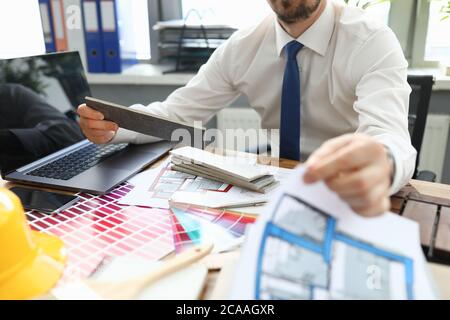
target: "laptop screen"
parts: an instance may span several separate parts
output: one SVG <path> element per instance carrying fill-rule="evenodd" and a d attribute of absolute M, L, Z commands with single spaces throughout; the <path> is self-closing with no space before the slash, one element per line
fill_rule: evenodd
<path fill-rule="evenodd" d="M 54 152 L 64 148 L 84 139 L 77 122 L 76 109 L 79 104 L 84 103 L 84 98 L 91 95 L 89 87 L 78 52 L 65 52 L 29 57 L 0 60 L 0 168 L 2 175 Z"/>

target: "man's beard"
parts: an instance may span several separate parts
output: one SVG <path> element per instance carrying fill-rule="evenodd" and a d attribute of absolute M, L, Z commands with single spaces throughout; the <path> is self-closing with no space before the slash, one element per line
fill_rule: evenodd
<path fill-rule="evenodd" d="M 309 0 L 300 0 L 300 3 L 295 7 L 293 2 L 297 2 L 294 0 L 270 0 L 272 4 L 273 9 L 277 15 L 278 19 L 284 22 L 289 24 L 308 19 L 318 8 L 322 0 L 315 0 L 312 4 L 308 4 Z"/>

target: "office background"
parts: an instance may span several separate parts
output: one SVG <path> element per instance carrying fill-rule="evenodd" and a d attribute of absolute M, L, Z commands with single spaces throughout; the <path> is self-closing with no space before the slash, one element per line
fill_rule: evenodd
<path fill-rule="evenodd" d="M 367 10 L 377 18 L 389 24 L 397 34 L 411 67 L 411 74 L 434 74 L 436 81 L 431 98 L 429 113 L 435 115 L 445 115 L 450 120 L 450 77 L 445 75 L 445 67 L 450 66 L 450 19 L 446 18 L 446 9 L 447 1 L 407 0 L 393 0 L 369 6 Z M 150 36 L 152 52 L 151 61 L 154 65 L 154 76 L 148 78 L 145 84 L 136 84 L 131 74 L 108 79 L 101 76 L 92 76 L 90 81 L 94 95 L 107 99 L 111 99 L 125 104 L 142 103 L 149 103 L 155 100 L 163 100 L 174 90 L 184 84 L 191 77 L 187 75 L 178 76 L 171 74 L 159 76 L 158 71 L 162 68 L 158 64 L 158 34 L 151 29 Z M 242 1 L 227 1 L 226 6 L 231 9 L 224 10 L 223 1 L 209 0 L 166 0 L 162 1 L 150 0 L 147 6 L 152 13 L 159 12 L 157 16 L 150 15 L 150 23 L 155 23 L 160 20 L 182 19 L 191 9 L 195 9 L 207 17 L 219 21 L 232 21 L 240 27 L 248 25 L 254 21 L 246 21 L 242 18 L 254 6 L 254 20 L 258 19 L 271 10 L 264 0 L 247 0 L 245 6 L 241 6 Z M 441 143 L 445 148 L 441 178 L 441 182 L 450 184 L 450 138 L 446 138 L 446 143 Z M 245 97 L 241 97 L 231 107 L 249 107 Z M 233 9 L 242 10 L 243 14 L 232 17 Z M 217 119 L 213 119 L 211 126 L 217 125 Z M 349 0 L 349 4 L 355 5 L 356 1 Z M 377 1 L 361 1 L 362 4 Z M 115 85 L 115 90 L 111 90 L 111 85 Z M 435 168 L 423 168 L 435 171 Z M 142 72 L 153 72 L 148 69 Z M 140 73 L 136 70 L 135 75 Z"/>
<path fill-rule="evenodd" d="M 147 104 L 153 101 L 165 99 L 172 91 L 188 82 L 195 71 L 180 73 L 164 73 L 174 68 L 173 63 L 162 58 L 160 47 L 160 32 L 153 27 L 160 22 L 186 18 L 189 23 L 201 16 L 205 25 L 210 23 L 231 25 L 235 28 L 244 27 L 257 21 L 271 11 L 265 0 L 226 0 L 133 0 L 133 38 L 135 45 L 135 57 L 139 62 L 117 74 L 91 73 L 87 75 L 94 96 L 127 105 L 138 103 Z M 348 0 L 349 4 L 365 6 L 370 14 L 390 25 L 398 37 L 411 68 L 410 74 L 433 74 L 436 81 L 431 98 L 429 114 L 440 116 L 440 121 L 446 122 L 447 130 L 450 122 L 450 75 L 447 70 L 450 66 L 450 20 L 447 16 L 450 11 L 450 2 L 446 0 L 404 0 L 366 1 Z M 450 183 L 450 140 L 448 135 L 436 144 L 440 150 L 435 149 L 436 154 L 442 153 L 442 168 L 423 168 L 437 172 L 441 182 Z M 249 105 L 244 96 L 232 105 L 241 112 L 240 118 L 247 118 L 249 125 L 257 125 L 258 120 L 256 114 L 249 113 Z M 216 126 L 231 119 L 226 118 L 230 113 L 226 115 L 222 114 L 211 122 L 209 126 Z M 4 2 L 16 3 L 34 1 L 32 0 L 16 0 Z M 437 143 L 432 139 L 427 139 L 424 143 L 432 142 Z M 2 35 L 0 30 L 0 39 L 5 39 Z"/>

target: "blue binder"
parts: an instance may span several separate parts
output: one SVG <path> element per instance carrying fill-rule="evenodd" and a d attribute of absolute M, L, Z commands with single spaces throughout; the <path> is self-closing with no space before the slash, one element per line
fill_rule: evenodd
<path fill-rule="evenodd" d="M 100 73 L 104 72 L 103 46 L 101 26 L 100 4 L 99 0 L 82 0 L 82 6 L 84 25 L 83 23 L 88 69 L 89 73 Z"/>
<path fill-rule="evenodd" d="M 116 0 L 98 0 L 100 4 L 101 25 L 103 42 L 103 49 L 104 71 L 108 73 L 119 73 L 122 71 L 121 58 L 117 12 L 117 5 Z"/>
<path fill-rule="evenodd" d="M 56 52 L 56 46 L 54 38 L 54 33 L 53 18 L 50 4 L 50 0 L 39 0 L 39 5 L 42 24 L 44 35 L 45 45 L 47 53 Z"/>

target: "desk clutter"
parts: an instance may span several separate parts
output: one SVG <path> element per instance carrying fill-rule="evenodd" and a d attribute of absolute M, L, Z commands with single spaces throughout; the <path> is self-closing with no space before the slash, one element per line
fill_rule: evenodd
<path fill-rule="evenodd" d="M 424 195 L 420 193 L 412 186 L 408 185 L 398 193 L 392 197 L 392 211 L 402 216 L 413 220 L 419 223 L 420 227 L 420 238 L 423 250 L 428 261 L 450 265 L 450 200 L 442 198 Z"/>
<path fill-rule="evenodd" d="M 96 277 L 105 270 L 109 270 L 107 279 L 111 279 L 113 273 L 121 274 L 124 270 L 119 271 L 124 264 L 116 261 L 145 261 L 144 264 L 158 261 L 173 253 L 182 254 L 195 247 L 212 245 L 214 253 L 229 251 L 236 248 L 242 243 L 247 226 L 255 223 L 256 215 L 250 210 L 247 214 L 248 207 L 241 207 L 225 208 L 213 208 L 199 204 L 192 204 L 184 202 L 170 202 L 171 195 L 186 189 L 204 195 L 207 200 L 209 193 L 225 193 L 237 187 L 212 180 L 187 174 L 172 170 L 170 161 L 163 163 L 160 167 L 143 172 L 104 195 L 95 195 L 84 193 L 78 194 L 80 201 L 60 213 L 49 215 L 34 211 L 26 212 L 26 216 L 32 229 L 43 233 L 57 236 L 64 242 L 68 258 L 64 272 L 54 292 L 54 297 L 67 298 L 76 296 L 76 292 L 93 298 L 97 296 L 84 286 L 80 289 L 80 281 Z M 146 189 L 145 197 L 139 205 L 122 203 L 124 199 L 141 187 Z M 158 298 L 157 292 L 153 291 L 138 296 Z M 198 268 L 189 272 L 204 278 L 204 273 Z M 112 296 L 100 290 L 96 290 L 106 297 Z M 192 290 L 187 290 L 185 296 L 192 296 Z M 245 190 L 239 188 L 234 194 L 239 194 Z M 259 206 L 254 210 L 262 210 Z M 124 279 L 123 275 L 117 278 Z"/>
<path fill-rule="evenodd" d="M 174 251 L 180 253 L 194 246 L 213 242 L 216 251 L 224 251 L 234 248 L 240 244 L 247 225 L 255 221 L 255 217 L 229 211 L 205 208 L 183 207 L 171 209 L 147 208 L 118 205 L 117 201 L 134 187 L 125 183 L 104 196 L 95 196 L 88 194 L 79 194 L 81 200 L 75 205 L 59 214 L 47 215 L 32 211 L 25 213 L 33 230 L 59 236 L 65 244 L 68 256 L 67 265 L 59 284 L 63 285 L 86 278 L 98 271 L 104 263 L 115 257 L 131 257 L 143 259 L 147 261 L 158 261 Z"/>
<path fill-rule="evenodd" d="M 53 298 L 62 299 L 121 297 L 141 299 L 171 299 L 183 297 L 198 299 L 208 268 L 198 263 L 188 267 L 184 261 L 196 261 L 207 252 L 220 253 L 231 251 L 244 244 L 230 295 L 237 299 L 341 299 L 345 298 L 398 299 L 435 298 L 426 273 L 425 258 L 420 249 L 420 241 L 428 259 L 441 262 L 448 258 L 447 244 L 449 204 L 448 200 L 424 196 L 409 186 L 393 197 L 394 210 L 410 220 L 388 213 L 376 219 L 363 218 L 356 214 L 322 183 L 307 186 L 301 183 L 302 168 L 291 170 L 259 165 L 254 158 L 241 159 L 237 162 L 230 162 L 230 156 L 220 156 L 186 147 L 173 151 L 170 157 L 158 167 L 141 172 L 105 195 L 78 194 L 80 200 L 69 208 L 52 215 L 31 211 L 25 213 L 31 229 L 41 234 L 59 237 L 64 243 L 67 261 L 60 280 L 52 291 Z M 256 176 L 270 176 L 271 181 L 282 182 L 281 187 L 262 192 L 234 185 L 227 179 L 208 178 L 213 170 L 215 178 L 219 173 L 249 180 Z M 383 289 L 373 290 L 365 286 L 367 269 L 374 266 L 384 281 L 372 284 Z M 190 172 L 178 171 L 180 164 L 199 166 Z M 131 288 L 114 294 L 107 289 L 126 286 L 128 280 Z M 417 210 L 421 211 L 430 209 L 430 215 L 422 219 Z M 188 283 L 192 276 L 198 282 L 198 286 L 192 286 Z M 172 254 L 176 254 L 178 258 L 159 261 Z M 177 288 L 181 288 L 175 293 L 160 288 Z M 169 266 L 173 272 L 169 276 L 163 266 Z M 345 265 L 351 265 L 352 273 L 348 273 Z M 143 268 L 132 269 L 129 265 L 139 265 Z M 129 272 L 141 276 L 132 279 Z M 142 266 L 150 266 L 150 271 Z"/>
<path fill-rule="evenodd" d="M 286 179 L 292 170 L 282 168 L 256 164 L 256 158 L 235 158 L 234 162 L 231 156 L 221 156 L 198 150 L 200 156 L 196 157 L 195 163 L 206 163 L 210 166 L 221 164 L 221 172 L 242 172 L 247 175 L 262 174 L 269 176 L 273 186 L 264 189 L 265 193 L 251 189 L 240 187 L 226 179 L 212 178 L 203 172 L 187 170 L 179 171 L 178 160 L 168 160 L 159 167 L 145 171 L 137 175 L 130 180 L 136 187 L 118 202 L 124 205 L 147 206 L 164 209 L 170 208 L 170 203 L 186 204 L 212 208 L 233 208 L 234 211 L 257 215 L 261 212 L 261 205 L 266 203 L 273 193 L 278 182 Z M 189 154 L 192 148 L 188 147 L 178 149 L 180 155 Z M 171 153 L 173 158 L 176 153 Z"/>

